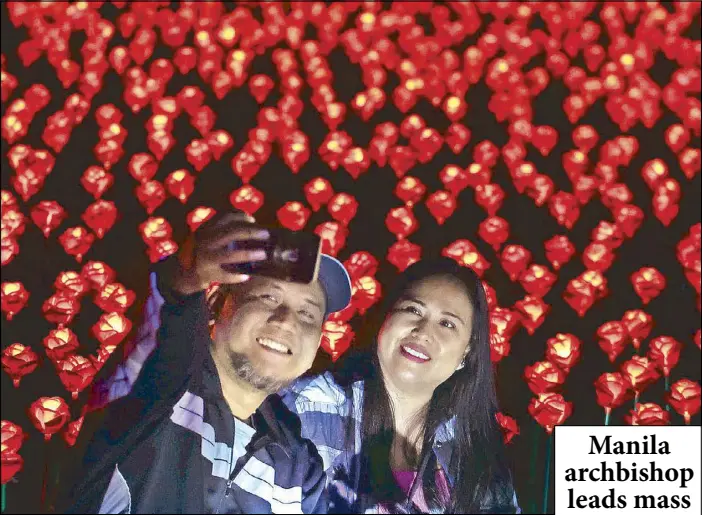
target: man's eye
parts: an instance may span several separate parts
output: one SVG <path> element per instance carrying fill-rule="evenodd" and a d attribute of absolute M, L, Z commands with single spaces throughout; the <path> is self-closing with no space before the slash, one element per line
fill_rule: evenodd
<path fill-rule="evenodd" d="M 273 295 L 265 293 L 258 295 L 258 298 L 267 302 L 273 303 L 278 301 L 274 295 Z"/>
<path fill-rule="evenodd" d="M 315 316 L 312 312 L 305 310 L 300 310 L 299 313 L 302 317 L 308 320 L 314 320 Z"/>

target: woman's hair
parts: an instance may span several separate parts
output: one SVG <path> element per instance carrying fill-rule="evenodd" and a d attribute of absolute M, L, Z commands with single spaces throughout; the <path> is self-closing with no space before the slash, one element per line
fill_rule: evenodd
<path fill-rule="evenodd" d="M 452 276 L 464 285 L 473 307 L 473 319 L 470 351 L 465 359 L 465 366 L 436 388 L 426 411 L 417 417 L 413 433 L 422 440 L 420 456 L 406 456 L 424 470 L 421 483 L 429 509 L 446 513 L 513 512 L 513 487 L 506 458 L 502 434 L 496 419 L 498 406 L 490 354 L 487 299 L 480 279 L 471 269 L 463 267 L 447 257 L 417 262 L 406 269 L 381 303 L 367 319 L 354 351 L 339 363 L 338 376 L 339 383 L 348 387 L 357 380 L 364 380 L 363 418 L 361 433 L 362 448 L 361 475 L 365 482 L 360 487 L 359 497 L 363 510 L 374 504 L 387 502 L 400 503 L 407 499 L 395 483 L 390 466 L 390 450 L 395 434 L 392 404 L 382 378 L 378 358 L 376 337 L 385 317 L 403 293 L 416 282 L 432 276 Z M 435 481 L 436 462 L 432 448 L 437 430 L 455 415 L 454 438 L 445 444 L 452 446 L 449 473 L 455 480 L 448 502 L 440 496 Z M 354 433 L 350 428 L 349 437 Z"/>

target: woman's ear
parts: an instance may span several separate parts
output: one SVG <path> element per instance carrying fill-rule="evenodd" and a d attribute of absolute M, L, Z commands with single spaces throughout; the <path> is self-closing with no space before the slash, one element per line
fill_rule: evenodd
<path fill-rule="evenodd" d="M 463 354 L 463 358 L 465 361 L 465 359 L 469 354 L 471 351 L 473 345 L 472 344 L 473 342 L 472 337 L 471 339 L 466 347 L 466 348 Z"/>

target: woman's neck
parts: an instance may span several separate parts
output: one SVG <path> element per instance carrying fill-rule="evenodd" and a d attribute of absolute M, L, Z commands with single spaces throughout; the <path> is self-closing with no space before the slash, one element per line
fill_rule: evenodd
<path fill-rule="evenodd" d="M 394 427 L 396 435 L 409 439 L 417 435 L 412 434 L 416 429 L 419 421 L 423 422 L 426 416 L 425 412 L 432 398 L 433 392 L 429 391 L 428 394 L 420 395 L 414 393 L 410 395 L 406 393 L 402 389 L 398 388 L 389 381 L 385 381 L 385 388 L 388 393 L 392 408 L 394 419 Z"/>
<path fill-rule="evenodd" d="M 391 469 L 397 471 L 406 471 L 416 469 L 416 461 L 421 452 L 421 448 L 423 441 L 423 433 L 426 417 L 426 412 L 432 395 L 410 395 L 386 382 L 386 387 L 392 407 L 394 430 L 395 434 L 391 446 L 389 459 Z"/>

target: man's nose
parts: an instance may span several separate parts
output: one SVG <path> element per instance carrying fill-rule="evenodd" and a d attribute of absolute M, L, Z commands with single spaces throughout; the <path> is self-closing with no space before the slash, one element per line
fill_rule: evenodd
<path fill-rule="evenodd" d="M 286 304 L 281 304 L 272 312 L 268 319 L 268 323 L 274 324 L 286 330 L 292 331 L 296 325 L 295 314 L 292 308 Z"/>

